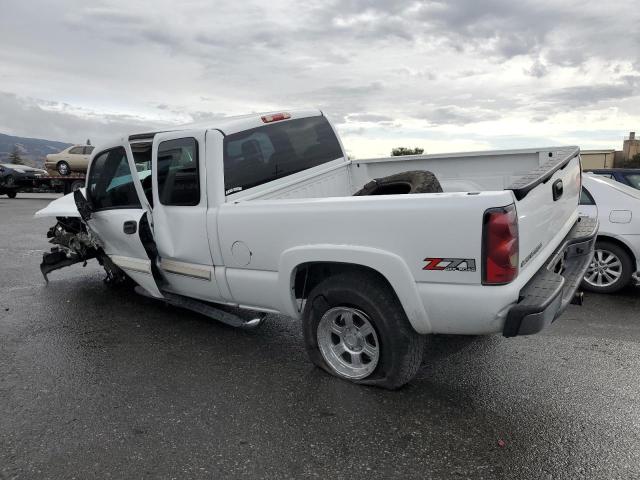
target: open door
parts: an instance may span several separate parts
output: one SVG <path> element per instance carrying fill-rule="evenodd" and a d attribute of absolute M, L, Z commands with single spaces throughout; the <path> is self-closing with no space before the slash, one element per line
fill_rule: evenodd
<path fill-rule="evenodd" d="M 135 160 L 128 142 L 124 141 L 122 145 L 115 145 L 98 153 L 92 162 L 87 175 L 86 198 L 87 205 L 81 205 L 83 199 L 80 192 L 76 193 L 76 202 L 85 222 L 102 242 L 105 253 L 137 283 L 152 296 L 158 298 L 163 298 L 154 276 L 154 267 L 150 255 L 153 256 L 152 221 L 150 207 L 142 186 L 142 181 L 151 175 L 151 158 Z"/>

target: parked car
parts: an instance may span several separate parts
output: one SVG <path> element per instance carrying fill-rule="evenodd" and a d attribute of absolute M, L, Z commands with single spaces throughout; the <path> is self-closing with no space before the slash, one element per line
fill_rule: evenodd
<path fill-rule="evenodd" d="M 65 176 L 71 174 L 71 172 L 86 172 L 91 154 L 95 147 L 90 145 L 75 145 L 55 154 L 50 154 L 46 156 L 45 166 L 47 169 L 56 171 L 61 175 Z"/>
<path fill-rule="evenodd" d="M 307 353 L 315 365 L 343 379 L 394 389 L 409 381 L 420 367 L 426 333 L 477 335 L 501 332 L 506 337 L 537 333 L 556 319 L 572 300 L 591 260 L 598 220 L 578 217 L 581 176 L 579 148 L 571 147 L 349 160 L 333 126 L 319 110 L 300 110 L 221 119 L 203 127 L 133 135 L 100 146 L 92 157 L 85 188 L 55 201 L 36 215 L 58 218 L 48 235 L 56 247 L 43 257 L 42 273 L 95 257 L 105 268 L 110 282 L 127 275 L 138 284 L 138 292 L 239 327 L 254 327 L 268 311 L 285 314 L 302 322 Z"/>
<path fill-rule="evenodd" d="M 24 165 L 12 164 L 0 164 L 0 195 L 5 194 L 11 198 L 15 198 L 18 192 L 21 188 L 35 186 L 37 181 L 47 177 L 47 171 Z"/>
<path fill-rule="evenodd" d="M 585 275 L 583 282 L 583 289 L 601 293 L 613 293 L 632 283 L 640 284 L 640 191 L 618 182 L 595 174 L 584 174 L 583 179 L 583 186 L 579 209 L 581 214 L 591 216 L 597 215 L 600 225 L 595 249 L 594 258 Z"/>
<path fill-rule="evenodd" d="M 626 168 L 609 168 L 607 169 L 602 169 L 584 170 L 587 172 L 614 180 L 636 189 L 640 189 L 640 169 Z"/>

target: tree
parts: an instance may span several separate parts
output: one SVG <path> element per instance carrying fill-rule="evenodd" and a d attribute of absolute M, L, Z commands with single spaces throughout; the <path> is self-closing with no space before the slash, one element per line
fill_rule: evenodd
<path fill-rule="evenodd" d="M 9 155 L 9 159 L 10 163 L 19 165 L 23 165 L 24 163 L 20 155 L 20 152 L 17 146 L 18 145 L 14 145 L 12 152 Z"/>
<path fill-rule="evenodd" d="M 625 166 L 631 168 L 640 168 L 640 153 L 634 155 L 631 160 L 627 162 Z"/>
<path fill-rule="evenodd" d="M 391 155 L 394 156 L 415 155 L 419 155 L 424 153 L 424 149 L 422 148 L 416 147 L 412 149 L 410 148 L 402 147 L 398 147 L 392 149 Z"/>

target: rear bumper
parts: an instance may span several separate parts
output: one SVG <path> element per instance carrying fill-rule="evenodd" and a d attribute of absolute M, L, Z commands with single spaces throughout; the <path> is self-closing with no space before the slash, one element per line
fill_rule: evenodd
<path fill-rule="evenodd" d="M 598 229 L 598 223 L 597 218 L 581 217 L 546 263 L 520 291 L 518 302 L 509 309 L 503 330 L 503 336 L 508 337 L 538 333 L 561 315 L 561 314 L 572 301 L 592 258 Z"/>

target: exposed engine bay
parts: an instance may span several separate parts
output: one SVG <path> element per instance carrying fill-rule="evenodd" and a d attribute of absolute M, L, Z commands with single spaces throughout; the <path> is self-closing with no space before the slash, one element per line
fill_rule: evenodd
<path fill-rule="evenodd" d="M 56 217 L 57 223 L 47 231 L 47 236 L 51 244 L 55 245 L 50 252 L 43 254 L 43 259 L 40 268 L 44 278 L 48 283 L 48 274 L 52 271 L 81 262 L 85 267 L 89 259 L 96 259 L 105 270 L 106 274 L 105 283 L 122 283 L 127 279 L 127 275 L 106 255 L 99 240 L 85 225 L 80 218 L 72 217 Z"/>

